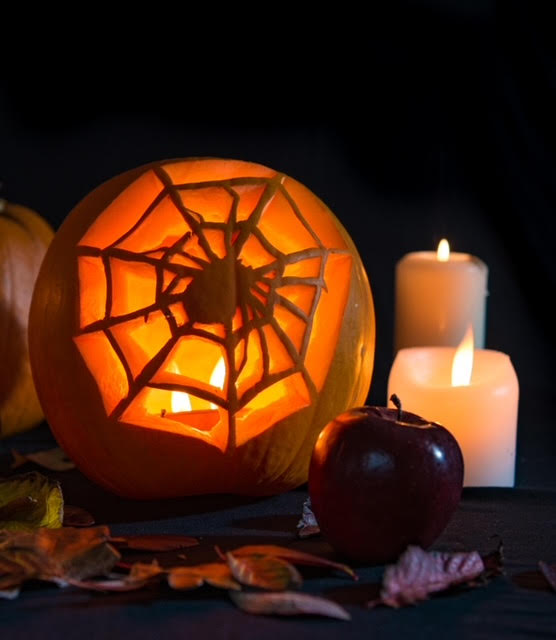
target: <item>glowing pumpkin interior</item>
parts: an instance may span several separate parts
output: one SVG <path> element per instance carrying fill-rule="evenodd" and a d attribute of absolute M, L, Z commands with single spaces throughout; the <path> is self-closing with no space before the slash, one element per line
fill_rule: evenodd
<path fill-rule="evenodd" d="M 164 430 L 202 439 L 223 451 L 230 451 L 269 428 L 278 421 L 314 402 L 324 383 L 331 363 L 350 287 L 352 259 L 346 243 L 324 205 L 320 211 L 295 181 L 264 167 L 250 165 L 250 176 L 241 175 L 241 163 L 226 165 L 219 161 L 168 163 L 149 170 L 127 187 L 96 219 L 78 245 L 79 305 L 79 328 L 73 339 L 98 387 L 107 416 L 141 428 Z"/>

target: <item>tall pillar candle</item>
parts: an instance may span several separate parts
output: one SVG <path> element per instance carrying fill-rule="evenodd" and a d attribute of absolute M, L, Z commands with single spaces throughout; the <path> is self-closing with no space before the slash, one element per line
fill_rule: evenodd
<path fill-rule="evenodd" d="M 454 386 L 451 382 L 451 371 L 456 349 L 448 347 L 405 348 L 397 352 L 388 382 L 388 397 L 395 393 L 401 400 L 403 409 L 439 423 L 448 429 L 457 440 L 463 453 L 465 470 L 464 486 L 514 487 L 517 421 L 519 389 L 517 377 L 509 357 L 505 354 L 491 350 L 475 350 L 473 354 L 472 373 L 468 384 Z"/>
<path fill-rule="evenodd" d="M 396 265 L 395 351 L 406 347 L 423 346 L 456 346 L 461 340 L 469 324 L 473 326 L 476 345 L 481 348 L 484 344 L 488 268 L 479 258 L 465 253 L 451 253 L 443 259 L 439 257 L 438 252 L 421 251 L 407 254 Z"/>

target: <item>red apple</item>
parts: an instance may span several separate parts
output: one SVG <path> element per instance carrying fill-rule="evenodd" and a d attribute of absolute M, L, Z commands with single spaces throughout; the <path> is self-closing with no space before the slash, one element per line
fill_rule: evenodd
<path fill-rule="evenodd" d="M 447 429 L 409 412 L 381 407 L 362 407 L 347 411 L 330 422 L 320 434 L 312 456 L 309 475 L 309 490 L 313 510 L 323 535 L 338 552 L 357 560 L 380 565 L 394 560 L 411 544 L 428 548 L 445 528 L 460 500 L 463 483 L 463 458 L 458 443 Z"/>

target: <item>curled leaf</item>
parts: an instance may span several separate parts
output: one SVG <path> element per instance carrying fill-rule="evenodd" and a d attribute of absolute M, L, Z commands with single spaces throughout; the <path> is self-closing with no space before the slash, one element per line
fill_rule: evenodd
<path fill-rule="evenodd" d="M 238 591 L 240 592 L 230 592 L 231 599 L 239 608 L 248 613 L 259 615 L 278 615 L 282 616 L 305 615 L 316 615 L 330 617 L 343 620 L 350 620 L 351 616 L 344 608 L 332 601 L 320 597 L 297 592 L 263 593 Z"/>
<path fill-rule="evenodd" d="M 556 592 L 556 564 L 550 565 L 542 561 L 538 563 L 542 574 L 546 579 L 552 589 Z"/>
<path fill-rule="evenodd" d="M 176 550 L 194 546 L 199 544 L 196 538 L 186 536 L 165 534 L 158 534 L 154 535 L 140 535 L 120 536 L 112 538 L 111 542 L 120 548 L 129 549 L 160 552 Z"/>
<path fill-rule="evenodd" d="M 62 527 L 63 511 L 63 498 L 61 488 L 59 483 L 36 472 L 32 472 L 0 480 L 0 529 L 15 531 L 31 531 L 42 527 L 57 528 Z"/>
<path fill-rule="evenodd" d="M 12 448 L 13 461 L 11 467 L 14 469 L 28 462 L 32 462 L 42 467 L 52 471 L 64 471 L 74 469 L 75 465 L 61 448 L 57 447 L 50 449 L 31 453 L 23 454 Z"/>
<path fill-rule="evenodd" d="M 279 557 L 255 555 L 236 558 L 232 553 L 227 553 L 226 558 L 234 578 L 239 582 L 245 585 L 275 591 L 282 591 L 292 587 L 299 587 L 302 583 L 301 575 L 294 566 Z"/>
<path fill-rule="evenodd" d="M 217 588 L 232 590 L 240 590 L 240 586 L 233 576 L 230 567 L 224 563 L 209 563 L 193 566 L 176 567 L 169 569 L 168 582 L 172 588 L 180 590 L 187 590 L 196 588 L 201 586 L 205 583 Z"/>
<path fill-rule="evenodd" d="M 335 569 L 347 574 L 355 580 L 358 579 L 354 571 L 347 565 L 328 560 L 324 558 L 290 548 L 276 545 L 248 545 L 234 549 L 232 552 L 235 558 L 250 556 L 260 555 L 276 557 L 296 565 L 303 565 L 323 567 Z"/>
<path fill-rule="evenodd" d="M 304 538 L 315 535 L 320 534 L 320 528 L 311 507 L 311 500 L 309 496 L 303 504 L 302 516 L 297 525 L 297 534 L 299 538 Z"/>
<path fill-rule="evenodd" d="M 426 600 L 431 593 L 442 591 L 456 585 L 469 583 L 482 574 L 485 568 L 483 561 L 477 552 L 461 553 L 427 552 L 416 546 L 410 546 L 400 557 L 396 565 L 388 566 L 385 572 L 380 597 L 377 601 L 372 601 L 367 605 L 372 606 L 383 604 L 396 608 Z"/>

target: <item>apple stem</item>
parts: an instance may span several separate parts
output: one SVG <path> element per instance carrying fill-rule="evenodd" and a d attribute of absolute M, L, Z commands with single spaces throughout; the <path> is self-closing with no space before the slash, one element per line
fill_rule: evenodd
<path fill-rule="evenodd" d="M 390 401 L 395 405 L 398 410 L 397 419 L 400 423 L 402 420 L 402 406 L 401 401 L 397 395 L 393 393 L 390 397 Z"/>

